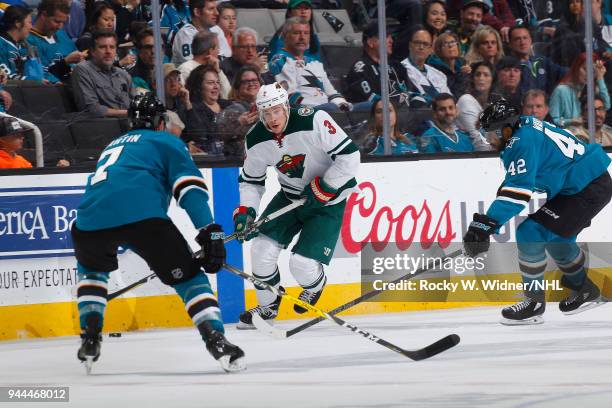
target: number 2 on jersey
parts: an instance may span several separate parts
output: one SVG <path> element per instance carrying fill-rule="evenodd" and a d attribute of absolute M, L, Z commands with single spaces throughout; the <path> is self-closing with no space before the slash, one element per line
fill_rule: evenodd
<path fill-rule="evenodd" d="M 92 177 L 90 182 L 92 186 L 93 185 L 99 182 L 103 181 L 107 179 L 107 168 L 115 163 L 119 158 L 124 146 L 119 146 L 114 148 L 106 150 L 102 153 L 98 162 L 102 161 L 105 157 L 109 156 L 107 161 L 103 164 L 98 167 L 95 173 Z"/>

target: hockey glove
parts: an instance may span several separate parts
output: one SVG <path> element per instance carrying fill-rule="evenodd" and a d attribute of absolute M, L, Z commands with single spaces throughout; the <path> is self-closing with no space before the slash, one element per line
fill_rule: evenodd
<path fill-rule="evenodd" d="M 201 245 L 203 254 L 200 263 L 207 273 L 214 274 L 218 272 L 225 262 L 226 256 L 226 250 L 224 244 L 224 240 L 225 236 L 220 225 L 216 224 L 209 224 L 209 225 L 201 229 L 195 240 Z"/>
<path fill-rule="evenodd" d="M 235 209 L 233 214 L 234 226 L 234 231 L 237 233 L 243 233 L 249 225 L 253 223 L 255 219 L 256 215 L 255 209 L 251 207 L 240 206 Z M 239 242 L 247 241 L 257 236 L 259 231 L 253 231 L 246 236 L 242 238 L 238 238 Z"/>
<path fill-rule="evenodd" d="M 320 177 L 316 176 L 304 189 L 301 195 L 306 199 L 305 203 L 302 205 L 306 208 L 314 209 L 323 207 L 332 199 L 335 197 L 337 190 L 329 185 Z"/>
<path fill-rule="evenodd" d="M 490 235 L 492 235 L 498 227 L 497 222 L 493 219 L 484 214 L 474 213 L 473 220 L 470 224 L 468 230 L 463 238 L 464 248 L 466 255 L 473 257 L 483 252 L 488 251 L 490 244 Z"/>

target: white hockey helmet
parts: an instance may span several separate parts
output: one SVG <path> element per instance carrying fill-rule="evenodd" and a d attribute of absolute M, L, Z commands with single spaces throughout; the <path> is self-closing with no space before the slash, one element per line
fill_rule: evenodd
<path fill-rule="evenodd" d="M 289 113 L 289 103 L 288 94 L 284 87 L 276 81 L 275 83 L 261 86 L 256 97 L 256 106 L 258 110 L 260 120 L 267 128 L 263 115 L 264 111 L 267 109 L 277 105 L 283 105 L 288 119 Z"/>

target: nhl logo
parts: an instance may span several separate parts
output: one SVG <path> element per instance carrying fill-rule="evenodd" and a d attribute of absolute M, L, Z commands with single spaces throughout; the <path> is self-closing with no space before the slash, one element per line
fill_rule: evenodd
<path fill-rule="evenodd" d="M 176 279 L 181 279 L 183 276 L 183 272 L 180 267 L 175 269 L 171 271 L 172 276 Z"/>

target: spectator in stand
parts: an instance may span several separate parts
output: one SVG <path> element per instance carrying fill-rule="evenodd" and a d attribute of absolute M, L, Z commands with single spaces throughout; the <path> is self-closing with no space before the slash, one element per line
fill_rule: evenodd
<path fill-rule="evenodd" d="M 352 66 L 347 75 L 345 80 L 346 96 L 349 101 L 354 103 L 358 102 L 371 101 L 376 98 L 380 98 L 381 91 L 380 82 L 378 24 L 375 21 L 364 28 L 362 35 L 363 54 Z M 405 70 L 400 63 L 389 58 L 388 60 L 389 96 L 398 106 L 406 102 L 408 91 L 405 80 Z M 393 39 L 389 33 L 386 40 L 387 53 L 390 58 L 393 45 Z"/>
<path fill-rule="evenodd" d="M 562 16 L 562 9 L 566 6 L 567 0 L 562 1 L 542 0 L 517 0 L 508 2 L 512 12 L 516 19 L 518 25 L 527 25 L 533 31 L 534 37 L 541 41 L 548 41 L 554 36 L 556 29 Z"/>
<path fill-rule="evenodd" d="M 496 78 L 495 83 L 497 92 L 503 96 L 507 100 L 514 104 L 514 106 L 520 106 L 522 99 L 522 94 L 519 86 L 521 81 L 521 63 L 515 56 L 505 56 L 496 64 Z"/>
<path fill-rule="evenodd" d="M 189 97 L 189 92 L 182 86 L 180 78 L 180 72 L 173 63 L 169 63 L 163 64 L 165 92 L 165 104 L 167 111 L 169 122 L 167 127 L 170 132 L 180 137 L 185 126 L 184 121 L 186 118 L 187 111 L 193 109 Z"/>
<path fill-rule="evenodd" d="M 483 151 L 492 150 L 491 146 L 486 140 L 477 125 L 480 114 L 486 106 L 500 99 L 502 96 L 492 91 L 494 74 L 494 66 L 487 62 L 482 61 L 472 65 L 467 92 L 460 97 L 457 103 L 458 112 L 457 125 L 463 131 L 468 133 L 476 151 Z"/>
<path fill-rule="evenodd" d="M 445 0 L 429 0 L 425 5 L 423 11 L 423 24 L 427 30 L 429 30 L 432 34 L 435 42 L 436 37 L 447 30 L 447 17 L 446 4 Z"/>
<path fill-rule="evenodd" d="M 369 128 L 370 134 L 366 137 L 365 149 L 369 155 L 384 155 L 383 117 L 383 105 L 382 100 L 377 99 L 370 109 Z M 391 147 L 391 154 L 395 156 L 400 155 L 415 154 L 419 152 L 414 136 L 408 133 L 403 134 L 398 130 L 397 123 L 397 117 L 396 108 L 394 103 L 389 103 L 389 119 Z"/>
<path fill-rule="evenodd" d="M 182 26 L 190 23 L 191 18 L 187 0 L 166 0 L 162 9 L 162 13 L 160 23 L 160 27 L 169 27 L 168 37 L 172 39 Z"/>
<path fill-rule="evenodd" d="M 441 93 L 451 93 L 450 89 L 448 88 L 446 75 L 437 69 L 426 64 L 426 62 L 432 52 L 432 35 L 425 29 L 421 26 L 417 26 L 411 36 L 409 44 L 409 57 L 400 62 L 406 70 L 408 85 L 413 87 L 415 91 L 411 97 L 410 104 L 417 103 L 429 105 L 435 96 Z"/>
<path fill-rule="evenodd" d="M 478 3 L 482 3 L 486 4 L 486 8 L 483 12 L 482 19 L 482 24 L 489 25 L 499 32 L 503 41 L 508 42 L 508 38 L 509 29 L 515 25 L 515 18 L 507 0 L 448 0 L 448 7 L 450 18 L 457 18 L 459 15 L 459 8 L 465 9 L 468 4 Z"/>
<path fill-rule="evenodd" d="M 502 40 L 499 33 L 492 27 L 484 25 L 477 29 L 474 34 L 468 51 L 464 57 L 469 65 L 480 61 L 486 61 L 494 65 L 498 63 L 504 55 Z"/>
<path fill-rule="evenodd" d="M 216 25 L 218 20 L 217 2 L 214 0 L 190 0 L 189 4 L 189 8 L 193 23 L 184 25 L 176 34 L 173 39 L 172 52 L 172 62 L 178 66 L 184 62 L 193 58 L 191 47 L 193 38 L 198 31 L 207 31 L 217 33 L 220 46 L 220 50 L 219 54 L 223 56 L 223 50 L 230 47 L 225 42 L 225 38 L 222 30 Z"/>
<path fill-rule="evenodd" d="M 257 68 L 250 66 L 244 66 L 237 74 L 232 85 L 232 89 L 229 96 L 230 100 L 243 106 L 245 111 L 239 118 L 239 124 L 247 129 L 256 123 L 259 118 L 255 104 L 256 96 L 263 82 L 258 72 Z"/>
<path fill-rule="evenodd" d="M 193 41 L 191 47 L 193 55 L 193 59 L 187 61 L 180 65 L 178 68 L 181 73 L 182 82 L 186 83 L 191 72 L 197 67 L 201 65 L 209 65 L 216 69 L 219 75 L 221 98 L 226 99 L 230 90 L 230 83 L 226 76 L 220 68 L 219 58 L 218 37 L 215 33 L 204 31 L 200 31 L 193 37 Z"/>
<path fill-rule="evenodd" d="M 136 37 L 135 42 L 136 48 L 138 52 L 138 57 L 135 65 L 128 71 L 132 78 L 132 87 L 136 89 L 140 88 L 142 91 L 151 92 L 154 90 L 154 67 L 155 63 L 154 46 L 155 41 L 153 31 L 149 29 L 146 29 L 139 32 Z"/>
<path fill-rule="evenodd" d="M 291 17 L 284 23 L 282 35 L 286 46 L 270 61 L 270 71 L 278 83 L 286 83 L 290 102 L 292 106 L 306 105 L 328 110 L 349 110 L 353 108 L 334 87 L 331 83 L 321 62 L 304 54 L 309 49 L 310 25 L 308 21 L 300 17 Z"/>
<path fill-rule="evenodd" d="M 117 34 L 118 44 L 122 44 L 129 41 L 129 28 L 131 24 L 134 20 L 134 17 L 130 11 L 124 6 L 125 0 L 108 0 L 115 13 L 116 17 L 115 25 L 114 29 L 116 34 Z M 86 14 L 89 15 L 87 12 L 88 10 L 86 6 Z M 87 2 L 91 0 L 86 0 Z"/>
<path fill-rule="evenodd" d="M 606 59 L 612 58 L 612 17 L 609 13 L 602 10 L 602 0 L 592 0 L 592 15 L 594 24 L 599 30 L 601 32 L 602 38 L 605 42 L 607 46 L 606 50 L 602 52 L 602 56 Z M 603 55 L 604 53 L 607 55 Z"/>
<path fill-rule="evenodd" d="M 549 110 L 546 93 L 540 89 L 531 89 L 524 92 L 522 103 L 522 114 L 526 116 L 533 116 L 543 121 L 552 122 L 552 120 L 549 115 Z"/>
<path fill-rule="evenodd" d="M 474 33 L 482 24 L 483 15 L 489 12 L 489 7 L 483 0 L 464 0 L 460 15 L 459 25 L 457 31 L 460 41 L 462 56 L 467 52 L 470 46 L 471 40 Z"/>
<path fill-rule="evenodd" d="M 442 93 L 433 98 L 432 104 L 432 123 L 430 128 L 425 131 L 421 137 L 421 151 L 425 153 L 452 152 L 470 152 L 475 150 L 468 133 L 461 130 L 457 127 L 456 122 L 458 115 L 456 104 L 453 95 L 446 93 Z"/>
<path fill-rule="evenodd" d="M 586 67 L 586 53 L 581 53 L 572 65 L 566 75 L 552 93 L 550 100 L 550 114 L 554 123 L 561 127 L 573 125 L 577 126 L 582 124 L 581 114 L 582 110 L 580 102 L 581 97 L 586 93 L 586 80 L 587 76 Z M 594 56 L 594 61 L 596 93 L 600 95 L 604 102 L 606 110 L 610 110 L 610 98 L 604 78 L 606 71 L 604 64 Z"/>
<path fill-rule="evenodd" d="M 585 52 L 585 28 L 583 14 L 583 4 L 582 0 L 568 0 L 567 7 L 559 27 L 556 31 L 552 43 L 551 49 L 549 54 L 554 62 L 564 66 L 570 66 L 578 57 L 580 53 Z M 606 57 L 609 45 L 602 36 L 602 29 L 598 24 L 594 23 L 593 32 L 593 51 Z"/>
<path fill-rule="evenodd" d="M 76 45 L 79 50 L 87 50 L 92 48 L 92 32 L 104 30 L 115 30 L 116 18 L 114 9 L 107 3 L 102 0 L 94 5 L 92 13 L 89 17 L 86 30 L 81 37 L 76 40 Z M 128 53 L 127 55 L 118 61 L 119 67 L 124 67 L 133 66 L 136 61 L 136 56 Z"/>
<path fill-rule="evenodd" d="M 67 0 L 70 10 L 69 14 L 68 19 L 64 27 L 65 31 L 71 39 L 75 40 L 80 37 L 83 32 L 85 28 L 86 22 L 86 17 L 84 8 L 84 4 L 79 0 Z"/>
<path fill-rule="evenodd" d="M 606 110 L 603 98 L 599 95 L 595 95 L 594 101 L 595 121 L 595 142 L 605 147 L 612 146 L 612 127 L 605 124 L 606 114 L 607 110 Z M 580 126 L 570 126 L 568 129 L 575 135 L 587 143 L 590 143 L 590 135 L 588 131 L 588 105 L 586 95 L 581 98 L 582 112 L 582 122 Z"/>
<path fill-rule="evenodd" d="M 219 17 L 218 26 L 222 29 L 225 40 L 229 47 L 224 54 L 225 58 L 230 58 L 232 56 L 233 36 L 236 30 L 237 26 L 237 11 L 234 5 L 227 1 L 221 3 L 218 5 Z"/>
<path fill-rule="evenodd" d="M 459 40 L 457 35 L 450 31 L 446 31 L 438 36 L 434 42 L 434 53 L 428 57 L 427 64 L 437 69 L 446 75 L 448 87 L 453 95 L 461 95 L 464 93 L 471 68 L 460 55 Z"/>
<path fill-rule="evenodd" d="M 522 94 L 528 90 L 537 88 L 545 90 L 549 95 L 561 79 L 567 72 L 567 68 L 559 66 L 545 56 L 532 55 L 532 39 L 529 29 L 525 26 L 515 26 L 510 31 L 510 46 L 511 54 L 521 61 L 521 80 L 520 87 Z"/>
<path fill-rule="evenodd" d="M 1 88 L 7 83 L 7 78 L 4 72 L 0 71 L 0 112 L 5 112 L 10 109 L 13 102 L 12 95 L 8 92 Z"/>
<path fill-rule="evenodd" d="M 113 31 L 102 31 L 93 33 L 93 46 L 89 51 L 90 59 L 79 63 L 75 68 L 72 77 L 72 83 L 76 105 L 79 111 L 85 111 L 95 116 L 101 117 L 105 116 L 126 117 L 130 102 L 131 76 L 124 70 L 114 65 L 117 49 L 117 37 Z"/>
<path fill-rule="evenodd" d="M 220 86 L 218 74 L 214 67 L 207 65 L 201 65 L 194 69 L 188 78 L 186 85 L 192 104 L 192 109 L 187 111 L 186 126 L 182 134 L 182 138 L 189 146 L 191 153 L 205 153 L 211 155 L 223 155 L 223 149 L 222 143 L 217 126 L 217 117 L 231 102 L 220 98 Z"/>
<path fill-rule="evenodd" d="M 297 17 L 305 19 L 309 23 L 310 31 L 309 46 L 304 55 L 314 60 L 322 61 L 321 54 L 321 48 L 319 40 L 315 32 L 313 25 L 312 4 L 311 0 L 289 0 L 287 5 L 286 20 L 293 17 Z M 281 27 L 273 36 L 269 43 L 269 53 L 268 60 L 270 61 L 285 48 L 284 40 Z"/>
<path fill-rule="evenodd" d="M 232 49 L 232 57 L 224 59 L 221 63 L 221 68 L 231 83 L 235 76 L 243 66 L 249 65 L 254 66 L 258 69 L 260 74 L 263 74 L 267 65 L 267 57 L 257 52 L 257 32 L 249 27 L 239 27 L 234 33 Z M 274 82 L 271 77 L 268 82 Z"/>
<path fill-rule="evenodd" d="M 15 118 L 2 116 L 0 119 L 0 169 L 28 168 L 32 168 L 32 164 L 22 156 L 16 153 L 23 148 L 24 136 L 27 129 L 23 127 L 19 121 Z"/>
<path fill-rule="evenodd" d="M 64 24 L 67 20 L 70 9 L 65 0 L 42 0 L 38 5 L 38 14 L 35 22 L 27 39 L 28 43 L 36 48 L 38 52 L 38 56 L 45 71 L 44 78 L 47 82 L 55 83 L 68 80 L 72 69 L 72 65 L 80 62 L 85 58 L 86 53 L 78 51 L 74 43 L 62 28 Z"/>
<path fill-rule="evenodd" d="M 244 138 L 249 129 L 259 120 L 259 116 L 255 103 L 257 94 L 263 82 L 256 68 L 251 66 L 245 66 L 238 72 L 232 85 L 232 90 L 230 93 L 230 97 L 232 104 L 225 109 L 219 119 L 218 123 L 224 143 L 224 155 L 227 157 L 244 157 Z"/>
<path fill-rule="evenodd" d="M 24 7 L 18 6 L 11 6 L 6 9 L 2 19 L 3 28 L 0 34 L 0 69 L 4 71 L 5 77 L 12 80 L 31 80 L 42 81 L 44 72 L 39 60 L 29 56 L 31 47 L 25 41 L 30 33 L 32 26 L 32 11 Z"/>

